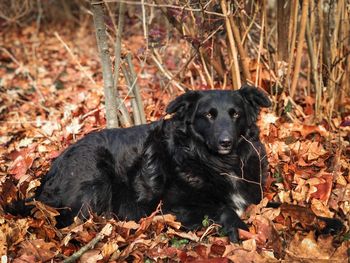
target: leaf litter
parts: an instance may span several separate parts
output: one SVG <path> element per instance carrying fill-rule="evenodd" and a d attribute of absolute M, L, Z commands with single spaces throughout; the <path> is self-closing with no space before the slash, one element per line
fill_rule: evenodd
<path fill-rule="evenodd" d="M 87 248 L 77 259 L 81 262 L 166 262 L 277 262 L 281 259 L 294 262 L 347 262 L 349 253 L 350 171 L 349 119 L 334 119 L 335 130 L 323 125 L 315 125 L 307 119 L 302 122 L 291 122 L 270 112 L 263 112 L 260 119 L 261 137 L 267 147 L 270 169 L 265 191 L 265 198 L 260 204 L 249 207 L 243 217 L 250 231 L 239 231 L 242 242 L 238 244 L 230 243 L 227 237 L 220 231 L 220 226 L 210 223 L 195 231 L 187 232 L 173 215 L 162 215 L 161 204 L 152 215 L 137 222 L 103 218 L 92 214 L 90 219 L 83 223 L 77 218 L 71 226 L 60 230 L 55 227 L 55 216 L 60 212 L 36 201 L 31 217 L 20 218 L 4 213 L 3 206 L 19 198 L 30 197 L 40 182 L 40 178 L 48 169 L 52 160 L 66 147 L 89 132 L 105 127 L 101 74 L 96 74 L 93 84 L 88 76 L 82 73 L 76 63 L 49 30 L 40 34 L 41 41 L 48 44 L 37 48 L 34 58 L 36 63 L 30 63 L 32 58 L 13 47 L 13 39 L 16 46 L 32 45 L 33 26 L 29 26 L 20 33 L 13 31 L 0 39 L 3 46 L 19 61 L 28 61 L 19 66 L 6 54 L 0 53 L 0 61 L 6 61 L 6 67 L 0 67 L 2 77 L 0 100 L 5 107 L 1 107 L 0 148 L 0 250 L 3 262 L 59 262 L 67 259 Z M 158 69 L 149 64 L 140 77 L 141 90 L 148 120 L 155 120 L 163 116 L 164 108 L 176 92 L 163 91 L 153 78 Z M 94 34 L 90 32 L 84 45 L 74 50 L 82 65 L 91 76 L 99 71 L 99 62 L 94 50 Z M 334 235 L 322 234 L 325 224 L 322 217 L 339 218 L 344 224 L 344 230 Z M 68 29 L 61 31 L 56 28 L 71 47 L 76 47 L 74 36 Z M 284 203 L 278 208 L 268 207 L 268 201 Z M 35 89 L 29 75 L 37 77 Z M 120 90 L 122 96 L 126 96 L 126 91 Z M 135 53 L 140 46 L 134 44 Z M 135 67 L 138 72 L 141 68 L 135 63 Z M 307 105 L 315 103 L 309 99 Z M 308 113 L 309 109 L 305 108 L 304 113 Z M 169 64 L 174 63 L 168 58 Z"/>

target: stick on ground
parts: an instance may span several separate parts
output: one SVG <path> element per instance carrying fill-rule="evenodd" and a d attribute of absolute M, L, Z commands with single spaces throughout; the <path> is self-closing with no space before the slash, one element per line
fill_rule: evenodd
<path fill-rule="evenodd" d="M 112 225 L 108 223 L 103 228 L 96 236 L 96 237 L 92 239 L 89 243 L 82 247 L 76 252 L 69 257 L 64 260 L 63 263 L 69 263 L 74 262 L 78 259 L 86 252 L 91 249 L 100 241 L 106 236 L 110 235 L 112 230 Z"/>

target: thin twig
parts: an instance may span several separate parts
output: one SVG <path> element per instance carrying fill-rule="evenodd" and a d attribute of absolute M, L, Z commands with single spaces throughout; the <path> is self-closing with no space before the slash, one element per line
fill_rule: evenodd
<path fill-rule="evenodd" d="M 207 82 L 209 82 L 206 84 L 209 84 L 212 89 L 214 88 L 214 84 L 212 79 L 208 70 L 207 65 L 205 61 L 203 56 L 203 52 L 201 52 L 200 55 L 200 57 L 204 70 Z"/>
<path fill-rule="evenodd" d="M 201 242 L 209 235 L 212 230 L 218 228 L 222 226 L 220 225 L 215 223 L 211 223 L 213 224 L 210 224 L 210 226 L 206 228 L 205 232 L 202 234 L 199 240 Z"/>
<path fill-rule="evenodd" d="M 179 90 L 184 92 L 185 90 L 181 85 L 174 80 L 174 78 L 170 72 L 165 69 L 162 65 L 162 64 L 159 59 L 159 55 L 156 50 L 153 50 L 153 54 L 151 56 L 152 60 L 156 63 L 156 65 L 161 72 L 162 70 L 162 72 L 174 86 L 176 86 Z"/>
<path fill-rule="evenodd" d="M 117 0 L 104 0 L 104 2 L 113 2 L 124 3 L 130 5 L 142 5 L 152 7 L 167 8 L 184 10 L 194 12 L 203 12 L 203 9 L 199 8 L 190 8 L 182 6 L 166 4 L 156 3 L 158 4 L 148 3 L 143 3 L 139 1 L 135 1 Z M 223 17 L 223 14 L 215 12 L 204 10 L 204 13 L 213 15 L 221 17 Z M 209 5 L 207 4 L 206 3 L 205 8 Z"/>
<path fill-rule="evenodd" d="M 129 91 L 128 94 L 130 94 L 130 99 L 133 111 L 132 110 L 134 122 L 135 125 L 140 125 L 141 123 L 141 119 L 139 110 L 135 96 L 134 90 L 136 83 L 136 79 L 134 79 L 132 78 L 130 73 L 126 67 L 125 64 L 123 64 L 121 65 L 125 80 L 126 80 L 128 87 Z"/>
<path fill-rule="evenodd" d="M 258 4 L 256 3 L 254 3 L 255 7 L 253 17 L 252 16 L 251 21 L 247 28 L 243 34 L 242 39 L 242 45 L 244 45 L 246 39 L 253 25 L 257 23 L 255 21 L 258 11 Z"/>
<path fill-rule="evenodd" d="M 144 36 L 145 42 L 146 40 L 146 45 L 148 48 L 148 33 L 146 21 L 146 17 L 145 2 L 144 0 L 141 0 L 142 16 L 142 21 Z"/>
<path fill-rule="evenodd" d="M 59 32 L 54 32 L 55 37 L 57 38 L 68 52 L 72 58 L 74 62 L 78 65 L 79 68 L 86 77 L 95 85 L 96 85 L 96 83 L 89 73 L 85 70 L 85 69 L 81 64 L 78 59 L 67 44 L 64 41 L 60 36 L 58 33 Z"/>
<path fill-rule="evenodd" d="M 43 10 L 42 5 L 40 0 L 37 0 L 38 12 L 37 18 L 36 21 L 36 26 L 37 26 L 36 30 L 37 36 L 40 31 L 41 21 L 41 20 L 43 12 Z"/>
<path fill-rule="evenodd" d="M 183 28 L 185 25 L 176 20 L 176 18 L 170 15 L 167 11 L 168 11 L 166 7 L 168 7 L 161 4 L 160 5 L 161 0 L 156 0 L 154 1 L 158 4 L 156 6 L 160 8 L 163 14 L 167 19 L 172 26 L 176 28 L 176 30 L 180 33 L 183 38 L 187 39 L 194 49 L 198 50 L 199 53 L 200 51 L 202 42 L 199 46 L 194 42 L 188 40 L 196 38 L 194 37 L 196 33 L 194 35 L 186 36 L 185 35 L 183 31 Z M 220 78 L 224 78 L 225 72 L 220 63 L 214 59 L 212 59 L 205 53 L 203 53 L 204 60 L 213 67 L 219 76 Z M 180 9 L 184 9 L 186 7 L 184 7 Z M 201 10 L 202 12 L 202 9 L 198 9 Z"/>
<path fill-rule="evenodd" d="M 262 164 L 262 160 L 266 158 L 266 155 L 261 157 L 260 152 L 254 145 L 251 141 L 246 138 L 245 136 L 241 135 L 241 136 L 245 141 L 249 143 L 256 153 L 258 157 L 259 161 L 259 183 L 261 194 L 261 201 L 263 198 L 263 185 L 262 187 L 263 181 L 263 175 Z"/>
<path fill-rule="evenodd" d="M 91 240 L 91 241 L 84 246 L 82 247 L 76 252 L 69 257 L 64 260 L 63 263 L 69 263 L 74 262 L 77 260 L 85 253 L 89 250 L 95 247 L 95 245 L 105 237 L 110 235 L 113 227 L 112 226 L 110 223 L 107 223 L 103 228 L 96 236 L 96 237 Z"/>
<path fill-rule="evenodd" d="M 132 62 L 131 53 L 128 53 L 127 56 L 127 61 L 129 69 L 129 71 L 132 82 L 136 83 L 135 84 L 133 88 L 133 92 L 135 97 L 136 103 L 138 107 L 139 117 L 140 115 L 141 124 L 145 124 L 146 123 L 146 119 L 145 115 L 144 108 L 140 92 L 140 88 L 137 82 L 137 76 Z"/>
<path fill-rule="evenodd" d="M 299 113 L 303 116 L 301 117 L 305 118 L 307 117 L 303 111 L 302 112 L 302 107 L 295 102 L 292 98 L 293 97 L 288 96 L 287 98 L 290 103 L 295 107 L 298 112 L 299 110 Z"/>
<path fill-rule="evenodd" d="M 196 50 L 192 49 L 192 54 L 191 54 L 189 59 L 187 61 L 180 69 L 180 70 L 177 71 L 176 74 L 172 75 L 171 79 L 170 80 L 166 86 L 165 87 L 166 90 L 168 87 L 172 82 L 172 80 L 175 80 L 189 65 L 194 59 L 196 56 L 198 52 Z M 179 82 L 181 82 L 182 78 L 180 77 L 179 76 L 180 80 Z M 184 89 L 181 86 L 182 90 Z M 192 85 L 191 85 L 192 87 L 194 86 Z"/>

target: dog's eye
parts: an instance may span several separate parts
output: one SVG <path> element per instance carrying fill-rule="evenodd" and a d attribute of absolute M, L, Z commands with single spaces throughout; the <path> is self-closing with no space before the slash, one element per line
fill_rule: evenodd
<path fill-rule="evenodd" d="M 205 113 L 205 117 L 210 120 L 214 118 L 214 116 L 209 112 L 207 113 Z"/>
<path fill-rule="evenodd" d="M 239 118 L 240 114 L 238 112 L 234 112 L 232 115 L 232 118 L 236 118 L 235 119 Z"/>

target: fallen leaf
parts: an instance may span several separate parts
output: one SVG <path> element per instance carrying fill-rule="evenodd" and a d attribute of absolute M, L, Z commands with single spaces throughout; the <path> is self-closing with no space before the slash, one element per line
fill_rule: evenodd
<path fill-rule="evenodd" d="M 180 231 L 178 232 L 171 228 L 167 230 L 167 234 L 173 235 L 190 240 L 197 242 L 201 239 L 197 236 L 197 235 L 192 232 L 184 232 Z"/>
<path fill-rule="evenodd" d="M 318 199 L 325 202 L 326 204 L 328 201 L 332 190 L 333 182 L 333 174 L 324 172 L 320 174 L 322 175 L 317 175 L 317 178 L 320 179 L 319 183 L 312 184 L 317 188 L 316 192 L 311 193 L 311 197 L 314 198 Z M 309 180 L 305 182 L 309 184 Z"/>
<path fill-rule="evenodd" d="M 37 239 L 33 240 L 26 240 L 20 244 L 21 250 L 19 251 L 19 255 L 21 255 L 25 254 L 29 256 L 33 255 L 36 259 L 35 262 L 46 262 L 52 259 L 57 253 L 57 251 L 56 244 L 52 242 L 46 242 L 42 239 Z"/>
<path fill-rule="evenodd" d="M 29 147 L 24 149 L 19 152 L 17 157 L 11 165 L 8 170 L 8 173 L 14 175 L 15 179 L 18 180 L 25 175 L 27 171 L 32 165 L 36 156 L 35 152 L 34 152 L 37 146 L 36 144 L 33 144 Z"/>
<path fill-rule="evenodd" d="M 325 217 L 333 218 L 334 214 L 334 213 L 330 211 L 325 202 L 323 202 L 320 200 L 316 199 L 312 199 L 311 202 L 311 209 L 314 213 L 315 215 Z"/>
<path fill-rule="evenodd" d="M 292 241 L 289 245 L 286 251 L 287 255 L 287 259 L 298 260 L 304 260 L 308 259 L 317 260 L 327 260 L 331 258 L 335 251 L 335 249 L 331 243 L 332 237 L 329 237 L 325 239 L 321 239 L 318 241 L 315 240 L 315 235 L 311 230 L 308 235 L 304 237 L 299 233 L 297 233 Z"/>
<path fill-rule="evenodd" d="M 79 262 L 90 263 L 94 263 L 98 262 L 98 261 L 103 259 L 103 257 L 100 250 L 98 249 L 92 249 L 82 254 L 82 255 L 79 260 L 81 261 Z"/>

